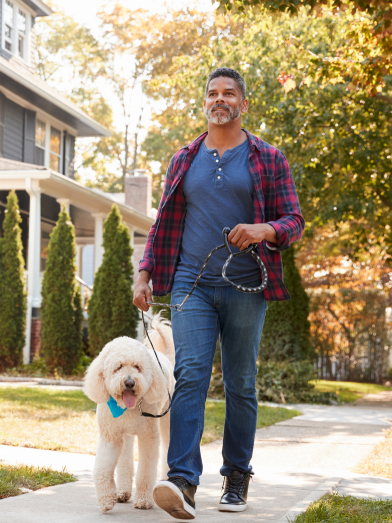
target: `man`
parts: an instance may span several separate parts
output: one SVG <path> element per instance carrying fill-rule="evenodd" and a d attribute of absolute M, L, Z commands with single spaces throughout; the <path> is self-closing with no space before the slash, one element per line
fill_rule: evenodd
<path fill-rule="evenodd" d="M 202 469 L 200 446 L 204 425 L 204 410 L 217 340 L 220 334 L 226 402 L 226 413 L 223 443 L 223 465 L 219 473 L 225 477 L 223 494 L 218 506 L 219 510 L 237 512 L 247 509 L 247 492 L 252 470 L 250 463 L 253 451 L 258 406 L 255 391 L 256 360 L 268 301 L 291 299 L 283 282 L 281 258 L 279 251 L 287 249 L 293 241 L 300 239 L 304 226 L 293 179 L 286 159 L 280 151 L 241 128 L 241 115 L 248 111 L 245 83 L 239 73 L 230 68 L 219 68 L 210 74 L 205 91 L 204 111 L 208 120 L 208 131 L 173 156 L 168 169 L 163 194 L 155 223 L 151 228 L 134 293 L 134 304 L 146 312 L 152 299 L 149 283 L 152 276 L 154 295 L 161 296 L 170 293 L 172 304 L 180 303 L 190 290 L 209 252 L 222 242 L 222 228 L 230 227 L 229 241 L 233 247 L 243 250 L 253 243 L 258 243 L 258 252 L 267 269 L 268 285 L 263 293 L 250 294 L 239 292 L 222 279 L 222 267 L 227 257 L 225 249 L 216 252 L 210 260 L 198 285 L 181 312 L 172 311 L 172 324 L 176 353 L 175 375 L 176 384 L 171 411 L 171 436 L 168 457 L 169 470 L 168 479 L 158 482 L 154 489 L 154 498 L 157 504 L 176 519 L 193 519 L 195 515 L 195 495 Z M 229 266 L 228 275 L 233 282 L 250 287 L 261 285 L 261 274 L 257 262 L 248 253 L 235 258 Z"/>

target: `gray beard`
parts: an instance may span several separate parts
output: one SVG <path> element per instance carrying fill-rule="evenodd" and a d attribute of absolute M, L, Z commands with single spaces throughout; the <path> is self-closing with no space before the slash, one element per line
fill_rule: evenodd
<path fill-rule="evenodd" d="M 223 125 L 228 123 L 228 122 L 237 120 L 241 116 L 241 111 L 239 106 L 233 109 L 229 106 L 220 104 L 219 106 L 228 109 L 229 113 L 226 115 L 213 115 L 213 111 L 218 105 L 213 105 L 208 111 L 204 106 L 204 112 L 206 116 L 208 121 L 214 124 L 219 125 Z"/>

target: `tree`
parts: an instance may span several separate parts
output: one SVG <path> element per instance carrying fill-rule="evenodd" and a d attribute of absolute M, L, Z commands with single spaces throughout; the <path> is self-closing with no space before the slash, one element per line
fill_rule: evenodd
<path fill-rule="evenodd" d="M 41 317 L 42 321 L 41 342 L 41 352 L 48 366 L 66 374 L 71 374 L 77 367 L 82 354 L 82 327 L 83 315 L 81 301 L 80 287 L 75 278 L 76 274 L 76 247 L 74 227 L 66 210 L 62 208 L 57 223 L 50 236 L 46 268 L 42 282 L 42 296 Z"/>
<path fill-rule="evenodd" d="M 288 159 L 294 175 L 302 209 L 308 224 L 307 230 L 333 223 L 338 231 L 349 222 L 352 235 L 346 236 L 353 257 L 376 242 L 392 255 L 392 238 L 389 217 L 392 206 L 392 194 L 390 160 L 390 140 L 392 133 L 391 108 L 382 100 L 356 88 L 352 89 L 342 84 L 321 85 L 305 74 L 307 62 L 301 62 L 296 51 L 284 44 L 294 37 L 315 54 L 329 52 L 345 23 L 332 16 L 292 18 L 286 13 L 275 19 L 266 13 L 264 17 L 250 16 L 241 19 L 244 26 L 231 25 L 221 38 L 214 39 L 200 47 L 198 54 L 179 55 L 165 72 L 154 76 L 154 82 L 160 85 L 159 96 L 164 99 L 167 107 L 161 114 L 155 115 L 156 123 L 149 133 L 143 146 L 151 159 L 168 158 L 176 149 L 189 141 L 189 132 L 196 134 L 206 127 L 202 106 L 205 85 L 209 72 L 220 63 L 238 69 L 244 76 L 248 86 L 250 109 L 244 120 L 244 126 L 284 152 Z M 294 69 L 304 72 L 296 88 L 296 80 L 283 72 Z M 392 80 L 387 78 L 385 88 L 392 92 Z"/>
<path fill-rule="evenodd" d="M 3 236 L 0 240 L 0 369 L 17 366 L 22 362 L 23 349 L 25 342 L 26 314 L 27 302 L 25 284 L 23 249 L 20 224 L 22 220 L 20 215 L 17 195 L 13 189 L 8 195 L 6 215 L 3 224 Z"/>
<path fill-rule="evenodd" d="M 220 6 L 225 11 L 239 12 L 243 14 L 257 13 L 264 17 L 264 12 L 285 13 L 302 17 L 314 17 L 326 14 L 340 18 L 345 23 L 328 54 L 317 54 L 309 53 L 307 48 L 297 42 L 299 49 L 304 52 L 308 59 L 310 74 L 327 82 L 334 82 L 349 83 L 362 89 L 374 96 L 378 96 L 388 103 L 392 105 L 392 97 L 382 93 L 384 85 L 384 77 L 392 73 L 392 7 L 389 0 L 234 0 L 220 0 Z"/>
<path fill-rule="evenodd" d="M 282 253 L 284 276 L 284 282 L 291 296 L 291 300 L 280 302 L 269 302 L 260 347 L 260 359 L 281 361 L 286 360 L 302 360 L 311 356 L 310 335 L 310 324 L 308 320 L 309 310 L 309 299 L 302 285 L 301 277 L 295 263 L 294 248 L 292 247 Z"/>
<path fill-rule="evenodd" d="M 103 240 L 104 254 L 102 263 L 95 275 L 93 290 L 88 306 L 89 310 L 89 339 L 91 355 L 95 356 L 108 342 L 117 337 L 123 336 L 136 337 L 136 332 L 138 320 L 138 310 L 133 304 L 132 286 L 133 282 L 133 269 L 131 259 L 133 250 L 130 244 L 130 235 L 127 227 L 123 222 L 117 205 L 113 204 L 111 211 L 105 221 L 104 226 Z"/>

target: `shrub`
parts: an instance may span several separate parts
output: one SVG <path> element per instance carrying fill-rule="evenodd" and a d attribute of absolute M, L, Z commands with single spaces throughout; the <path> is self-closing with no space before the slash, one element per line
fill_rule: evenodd
<path fill-rule="evenodd" d="M 310 324 L 308 320 L 309 310 L 309 299 L 302 285 L 300 274 L 295 264 L 294 249 L 292 247 L 282 253 L 284 276 L 284 281 L 292 300 L 276 302 L 269 302 L 260 345 L 260 358 L 265 361 L 270 360 L 280 361 L 289 360 L 299 360 L 308 358 L 311 354 L 310 335 Z"/>
<path fill-rule="evenodd" d="M 0 240 L 0 370 L 19 365 L 22 361 L 23 349 L 25 342 L 25 335 L 27 302 L 25 285 L 24 262 L 22 253 L 23 249 L 20 224 L 22 220 L 20 216 L 17 196 L 15 191 L 10 191 L 7 200 L 7 208 L 3 226 L 3 236 Z"/>
<path fill-rule="evenodd" d="M 41 351 L 47 365 L 52 369 L 56 369 L 60 373 L 71 374 L 78 366 L 82 353 L 82 323 L 83 317 L 80 288 L 75 278 L 76 268 L 75 260 L 76 254 L 76 248 L 74 228 L 66 211 L 62 208 L 57 223 L 50 236 L 47 264 L 42 283 L 42 306 L 41 310 L 42 328 Z"/>
<path fill-rule="evenodd" d="M 130 236 L 127 226 L 123 223 L 118 207 L 114 204 L 104 224 L 103 244 L 104 250 L 103 262 L 96 273 L 91 297 L 89 301 L 89 334 L 90 354 L 93 356 L 99 353 L 106 343 L 117 337 L 123 336 L 136 337 L 137 325 L 139 317 L 138 310 L 132 303 L 133 299 L 132 287 L 133 283 L 133 270 L 131 258 L 133 252 L 130 242 Z"/>
<path fill-rule="evenodd" d="M 271 401 L 279 403 L 318 403 L 329 404 L 332 402 L 338 402 L 338 396 L 333 392 L 315 392 L 313 384 L 308 383 L 316 378 L 316 373 L 312 364 L 308 361 L 279 362 L 267 361 L 261 361 L 259 365 L 256 386 L 259 392 L 259 401 Z"/>

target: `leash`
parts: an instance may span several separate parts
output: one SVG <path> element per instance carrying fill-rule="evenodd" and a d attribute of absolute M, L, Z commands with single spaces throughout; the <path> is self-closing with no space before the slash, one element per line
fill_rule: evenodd
<path fill-rule="evenodd" d="M 190 292 L 185 297 L 181 304 L 174 305 L 157 302 L 147 302 L 148 305 L 165 307 L 181 312 L 185 303 L 195 290 L 211 256 L 220 249 L 225 248 L 229 255 L 222 269 L 222 276 L 224 280 L 239 291 L 246 293 L 257 293 L 261 292 L 266 288 L 268 281 L 268 277 L 266 268 L 263 262 L 257 253 L 257 243 L 252 244 L 242 251 L 235 253 L 231 251 L 228 241 L 228 235 L 232 229 L 225 227 L 222 232 L 223 236 L 223 244 L 211 250 L 206 259 L 196 279 Z M 262 282 L 260 286 L 256 287 L 246 287 L 242 285 L 238 285 L 228 279 L 226 273 L 227 269 L 233 258 L 249 253 L 256 260 L 262 273 Z M 168 413 L 171 407 L 172 399 L 168 389 L 169 405 L 166 411 L 159 415 L 154 415 L 143 411 L 141 407 L 142 398 L 139 400 L 137 405 L 142 416 L 156 418 L 162 417 Z M 164 372 L 154 347 L 148 333 L 143 311 L 141 311 L 143 324 L 145 333 L 153 349 L 156 358 L 163 374 Z"/>

